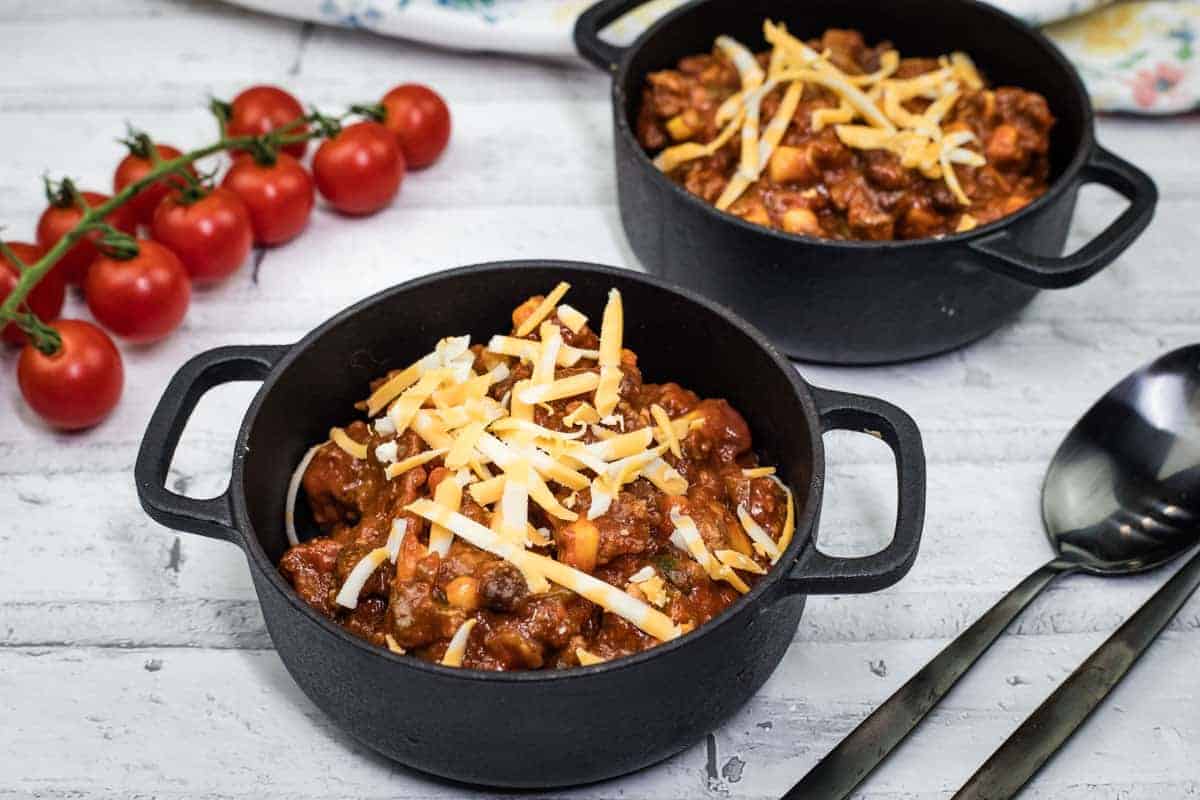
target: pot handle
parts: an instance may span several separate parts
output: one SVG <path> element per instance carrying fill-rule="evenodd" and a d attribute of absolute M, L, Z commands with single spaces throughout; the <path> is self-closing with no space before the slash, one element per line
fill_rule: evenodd
<path fill-rule="evenodd" d="M 189 498 L 167 489 L 164 482 L 184 428 L 200 398 L 211 388 L 232 381 L 262 380 L 291 347 L 283 346 L 234 346 L 218 348 L 197 355 L 180 368 L 169 383 L 150 420 L 136 459 L 135 477 L 139 499 L 144 510 L 156 521 L 168 527 L 233 542 L 241 543 L 233 519 L 228 488 L 218 496 L 207 499 Z"/>
<path fill-rule="evenodd" d="M 1099 183 L 1109 187 L 1129 200 L 1129 206 L 1100 233 L 1072 254 L 1060 257 L 1038 256 L 1024 251 L 1006 229 L 968 242 L 969 247 L 986 258 L 991 268 L 1018 281 L 1040 288 L 1064 288 L 1081 283 L 1109 264 L 1128 248 L 1152 220 L 1157 200 L 1157 188 L 1152 179 L 1136 166 L 1097 145 L 1081 173 L 1079 184 Z"/>
<path fill-rule="evenodd" d="M 634 8 L 643 4 L 647 0 L 601 0 L 590 7 L 579 16 L 574 27 L 573 37 L 577 49 L 583 57 L 602 70 L 607 71 L 616 70 L 625 49 L 603 41 L 598 33 L 609 24 Z"/>
<path fill-rule="evenodd" d="M 898 407 L 879 399 L 813 387 L 823 432 L 838 430 L 858 431 L 881 438 L 891 449 L 895 457 L 898 480 L 898 510 L 893 540 L 882 550 L 869 556 L 848 558 L 827 556 L 818 550 L 815 537 L 810 547 L 800 556 L 784 583 L 786 592 L 808 594 L 841 594 L 873 592 L 896 583 L 909 571 L 917 556 L 924 518 L 926 481 L 924 452 L 920 432 L 912 418 Z"/>

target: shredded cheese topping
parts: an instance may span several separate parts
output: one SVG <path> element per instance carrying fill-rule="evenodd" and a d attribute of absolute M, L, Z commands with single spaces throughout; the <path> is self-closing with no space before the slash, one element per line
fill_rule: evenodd
<path fill-rule="evenodd" d="M 434 502 L 451 511 L 457 512 L 460 508 L 462 497 L 462 487 L 457 480 L 450 478 L 443 478 L 434 491 Z M 444 526 L 437 524 L 432 524 L 429 539 L 429 551 L 438 553 L 443 558 L 448 555 L 453 538 L 453 532 Z"/>
<path fill-rule="evenodd" d="M 655 432 L 655 437 L 661 443 L 667 444 L 670 451 L 676 458 L 682 458 L 682 451 L 678 436 L 667 412 L 659 404 L 653 404 L 650 408 L 651 415 L 658 426 Z"/>
<path fill-rule="evenodd" d="M 446 454 L 446 449 L 440 448 L 421 452 L 395 463 L 388 464 L 385 469 L 385 475 L 389 480 L 405 473 L 414 468 L 430 462 Z"/>
<path fill-rule="evenodd" d="M 359 600 L 359 596 L 367 581 L 379 566 L 389 558 L 389 547 L 379 547 L 368 552 L 352 569 L 335 598 L 336 603 L 344 608 L 355 609 Z"/>
<path fill-rule="evenodd" d="M 393 564 L 397 562 L 409 525 L 409 520 L 404 518 L 395 518 L 393 522 L 385 548 L 387 551 L 389 561 Z"/>
<path fill-rule="evenodd" d="M 576 648 L 575 652 L 580 666 L 588 666 L 603 663 L 607 660 L 590 652 L 583 648 Z"/>
<path fill-rule="evenodd" d="M 358 460 L 365 460 L 367 457 L 367 446 L 353 440 L 341 427 L 336 427 L 331 429 L 329 436 L 330 439 L 337 447 Z"/>
<path fill-rule="evenodd" d="M 560 282 L 539 304 L 531 314 L 516 329 L 516 337 L 525 337 L 537 329 L 541 322 L 546 319 L 571 286 L 565 282 Z"/>
<path fill-rule="evenodd" d="M 442 666 L 461 667 L 469 640 L 470 633 L 478 623 L 478 619 L 472 617 L 463 622 L 453 636 L 441 661 Z"/>
<path fill-rule="evenodd" d="M 588 319 L 586 315 L 569 305 L 565 304 L 559 304 L 556 313 L 558 320 L 564 324 L 573 334 L 578 334 L 587 323 Z"/>
<path fill-rule="evenodd" d="M 776 543 L 753 518 L 742 504 L 737 507 L 737 515 L 743 529 L 752 541 L 755 549 L 759 554 L 772 559 L 772 563 L 778 559 L 780 552 Z"/>
<path fill-rule="evenodd" d="M 521 324 L 531 326 L 529 337 L 497 336 L 484 348 L 471 349 L 469 336 L 440 339 L 434 350 L 379 385 L 365 404 L 374 431 L 370 443 L 357 443 L 341 427 L 331 430 L 329 440 L 308 450 L 289 480 L 284 522 L 290 544 L 297 544 L 294 510 L 304 475 L 325 445 L 330 444 L 360 460 L 371 454 L 386 478 L 394 479 L 418 467 L 439 462 L 446 468 L 430 497 L 415 500 L 392 523 L 385 545 L 370 550 L 355 564 L 334 599 L 341 608 L 355 609 L 366 583 L 385 562 L 396 564 L 405 553 L 449 555 L 455 536 L 516 566 L 533 594 L 548 592 L 554 583 L 580 595 L 662 641 L 689 631 L 660 610 L 670 603 L 669 586 L 650 566 L 636 572 L 621 589 L 531 549 L 554 544 L 554 533 L 531 516 L 531 503 L 539 507 L 554 526 L 608 515 L 626 485 L 643 477 L 667 495 L 686 497 L 689 483 L 668 459 L 684 458 L 684 439 L 705 420 L 695 411 L 674 419 L 657 403 L 639 418 L 618 410 L 625 313 L 619 291 L 610 291 L 603 315 L 599 346 L 594 352 L 567 346 L 563 330 L 583 331 L 588 318 L 561 303 L 567 284 L 559 284 Z M 704 567 L 707 574 L 744 592 L 749 588 L 734 570 L 764 572 L 754 560 L 734 551 L 709 552 L 693 520 L 675 511 L 670 515 L 676 530 L 671 540 Z M 510 379 L 512 358 L 527 362 L 530 378 L 515 383 L 506 402 L 496 402 L 491 395 L 496 382 Z M 474 617 L 456 631 L 442 663 L 460 667 Z M 401 460 L 398 436 L 410 428 L 425 445 Z M 463 513 L 464 492 L 487 513 L 485 525 Z M 427 548 L 415 539 L 414 516 L 430 522 Z M 543 405 L 553 417 L 571 408 L 557 423 L 535 421 L 534 409 Z M 770 467 L 743 471 L 749 476 L 775 478 Z M 581 371 L 560 378 L 556 370 L 582 363 Z M 790 492 L 785 537 L 791 537 L 793 511 Z M 577 492 L 589 490 L 590 502 L 585 510 Z M 627 418 L 644 427 L 626 430 Z M 392 638 L 388 649 L 405 652 Z M 545 404 L 575 398 L 557 408 Z M 783 536 L 775 552 L 787 547 Z"/>
<path fill-rule="evenodd" d="M 671 537 L 671 542 L 684 551 L 690 554 L 712 579 L 726 581 L 741 593 L 749 592 L 749 587 L 733 570 L 717 561 L 708 550 L 694 521 L 688 516 L 682 515 L 677 508 L 672 508 L 670 518 L 675 530 Z"/>
<path fill-rule="evenodd" d="M 294 546 L 300 544 L 295 525 L 295 510 L 299 492 L 305 473 L 314 457 L 325 443 L 312 446 L 302 457 L 290 478 L 285 501 L 285 532 L 290 545 Z"/>
<path fill-rule="evenodd" d="M 728 36 L 719 36 L 713 46 L 730 60 L 740 76 L 741 89 L 722 103 L 714 116 L 718 125 L 726 125 L 707 145 L 688 140 L 660 152 L 654 163 L 662 172 L 670 172 L 690 160 L 711 156 L 740 133 L 739 164 L 714 206 L 727 211 L 762 172 L 792 121 L 805 84 L 819 85 L 837 95 L 838 107 L 816 109 L 811 116 L 811 128 L 815 133 L 832 124 L 841 143 L 856 149 L 880 149 L 895 153 L 905 168 L 917 169 L 927 178 L 944 180 L 960 205 L 971 205 L 955 170 L 955 165 L 978 167 L 987 163 L 982 155 L 966 146 L 977 143 L 974 136 L 965 130 L 947 134 L 940 125 L 961 96 L 962 87 L 978 91 L 985 85 L 969 55 L 958 51 L 940 58 L 941 68 L 906 80 L 892 78 L 901 63 L 898 51 L 887 51 L 880 56 L 880 68 L 869 74 L 848 74 L 787 31 L 785 25 L 764 21 L 764 38 L 772 47 L 769 70 L 765 75 L 750 49 Z M 759 130 L 761 102 L 766 95 L 782 86 L 787 86 L 777 112 L 764 131 Z M 910 110 L 903 104 L 918 97 L 932 101 L 921 114 Z M 859 118 L 864 124 L 850 124 Z"/>
<path fill-rule="evenodd" d="M 771 466 L 764 467 L 760 467 L 747 469 L 743 469 L 742 472 L 743 476 L 749 479 L 752 479 L 771 476 L 775 474 L 775 467 Z"/>
<path fill-rule="evenodd" d="M 595 408 L 602 419 L 614 413 L 618 400 L 618 392 L 622 374 L 620 370 L 620 357 L 623 340 L 624 319 L 622 298 L 618 290 L 612 289 L 609 293 L 608 300 L 603 313 L 598 360 L 601 370 L 594 400 Z"/>
<path fill-rule="evenodd" d="M 787 550 L 793 538 L 795 527 L 795 511 L 793 493 L 777 476 L 772 475 L 771 478 L 784 493 L 786 498 L 786 513 L 784 525 L 777 546 L 780 556 Z M 778 556 L 770 563 L 777 564 Z"/>

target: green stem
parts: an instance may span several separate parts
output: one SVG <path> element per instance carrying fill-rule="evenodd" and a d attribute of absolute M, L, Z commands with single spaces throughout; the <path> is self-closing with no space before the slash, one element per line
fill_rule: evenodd
<path fill-rule="evenodd" d="M 0 329 L 9 322 L 14 322 L 28 334 L 38 348 L 49 354 L 57 350 L 59 339 L 57 334 L 28 311 L 21 310 L 29 294 L 71 247 L 90 231 L 102 224 L 105 217 L 124 204 L 141 191 L 165 176 L 184 169 L 199 159 L 229 149 L 250 147 L 261 138 L 278 147 L 319 137 L 320 131 L 292 134 L 288 132 L 316 118 L 305 117 L 296 120 L 261 137 L 252 136 L 222 137 L 216 142 L 169 160 L 158 160 L 150 171 L 140 179 L 132 183 L 103 203 L 94 207 L 82 206 L 83 213 L 77 225 L 62 237 L 34 263 L 26 265 L 13 289 L 0 307 Z"/>

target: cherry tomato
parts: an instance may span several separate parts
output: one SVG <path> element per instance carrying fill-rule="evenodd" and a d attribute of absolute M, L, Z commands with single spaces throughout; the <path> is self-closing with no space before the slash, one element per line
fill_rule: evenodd
<path fill-rule="evenodd" d="M 243 155 L 237 158 L 222 182 L 222 186 L 238 195 L 246 205 L 250 215 L 256 244 L 273 245 L 288 241 L 300 233 L 306 226 L 315 202 L 314 184 L 312 178 L 296 159 L 286 153 L 280 153 L 272 165 L 259 164 L 251 155 Z"/>
<path fill-rule="evenodd" d="M 414 168 L 426 167 L 436 161 L 447 145 L 451 131 L 451 117 L 447 105 L 437 93 L 425 86 L 417 84 L 403 84 L 392 89 L 385 94 L 381 102 L 385 112 L 383 123 L 396 137 L 409 167 Z"/>
<path fill-rule="evenodd" d="M 63 236 L 77 225 L 83 212 L 66 197 L 61 197 L 45 209 L 37 223 L 37 243 L 45 250 L 49 250 Z M 67 284 L 81 284 L 88 266 L 97 254 L 94 242 L 102 235 L 97 231 L 91 231 L 66 252 L 54 268 Z M 105 220 L 116 228 L 131 235 L 135 232 L 136 221 L 130 207 L 126 204 L 113 210 Z M 108 201 L 109 196 L 89 191 L 80 193 L 90 208 Z"/>
<path fill-rule="evenodd" d="M 171 187 L 182 188 L 186 183 L 182 177 L 174 175 L 159 180 L 143 189 L 126 204 L 139 224 L 150 225 L 156 208 Z M 143 178 L 155 166 L 150 158 L 132 151 L 119 163 L 114 174 L 114 193 L 119 192 L 132 183 Z M 156 144 L 156 149 L 161 160 L 165 161 L 180 157 L 181 151 L 167 144 Z M 190 165 L 186 168 L 192 175 L 196 174 L 194 168 Z"/>
<path fill-rule="evenodd" d="M 346 214 L 363 215 L 377 211 L 389 204 L 399 190 L 405 171 L 404 158 L 392 133 L 378 122 L 364 121 L 345 127 L 335 136 L 323 142 L 314 156 L 313 170 L 317 188 L 333 207 Z"/>
<path fill-rule="evenodd" d="M 248 88 L 235 97 L 231 104 L 230 116 L 226 129 L 229 136 L 255 136 L 268 133 L 304 115 L 303 108 L 297 99 L 285 90 L 270 85 L 260 85 Z M 302 141 L 285 146 L 284 151 L 298 159 L 304 157 L 308 143 Z M 309 128 L 305 125 L 294 129 L 288 133 L 305 133 Z"/>
<path fill-rule="evenodd" d="M 193 281 L 200 284 L 216 282 L 233 273 L 246 259 L 254 242 L 250 213 L 236 193 L 218 186 L 197 200 L 187 203 L 180 192 L 169 192 L 156 211 L 152 226 L 152 237 L 175 253 L 183 264 Z"/>
<path fill-rule="evenodd" d="M 98 327 L 84 320 L 57 320 L 51 325 L 60 335 L 62 342 L 58 352 L 48 356 L 30 344 L 26 344 L 18 359 L 18 381 L 22 394 L 29 406 L 51 426 L 65 430 L 73 430 L 91 427 L 106 418 L 117 403 L 122 392 L 124 377 L 121 357 L 111 338 Z"/>
<path fill-rule="evenodd" d="M 58 272 L 53 270 L 40 280 L 27 297 L 26 306 L 42 320 L 52 320 L 60 314 L 64 303 L 65 287 Z M 20 271 L 17 265 L 0 255 L 0 305 L 6 299 L 16 285 L 19 277 Z M 42 250 L 35 245 L 21 242 L 7 242 L 7 245 L 24 265 L 33 264 L 42 254 Z M 5 326 L 1 335 L 4 340 L 16 344 L 23 344 L 27 340 L 24 334 L 13 322 Z"/>
<path fill-rule="evenodd" d="M 97 321 L 116 334 L 134 343 L 147 343 L 160 340 L 173 331 L 183 320 L 190 302 L 191 284 L 187 271 L 177 256 L 165 247 L 153 241 L 138 239 L 138 255 L 124 259 L 102 253 L 89 268 L 84 289 L 89 310 Z"/>

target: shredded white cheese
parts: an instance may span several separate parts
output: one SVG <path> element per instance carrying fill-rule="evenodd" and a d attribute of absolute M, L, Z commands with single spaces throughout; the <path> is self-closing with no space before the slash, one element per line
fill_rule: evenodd
<path fill-rule="evenodd" d="M 465 654 L 471 632 L 479 621 L 475 618 L 470 618 L 460 625 L 453 636 L 441 661 L 442 666 L 461 667 Z"/>
<path fill-rule="evenodd" d="M 398 459 L 398 445 L 396 441 L 392 440 L 378 445 L 375 449 L 375 457 L 377 461 L 384 464 L 396 462 Z"/>
<path fill-rule="evenodd" d="M 409 520 L 405 518 L 394 518 L 387 542 L 385 546 L 388 554 L 388 558 L 393 565 L 397 562 L 409 524 Z"/>
<path fill-rule="evenodd" d="M 324 443 L 312 446 L 304 455 L 293 472 L 289 481 L 285 502 L 285 532 L 290 545 L 294 546 L 300 543 L 295 526 L 295 510 L 299 491 L 305 473 L 312 460 Z"/>
<path fill-rule="evenodd" d="M 598 361 L 601 370 L 598 382 L 592 388 L 596 390 L 594 400 L 595 407 L 601 418 L 613 414 L 619 399 L 619 387 L 621 382 L 620 357 L 623 340 L 624 319 L 622 297 L 617 289 L 610 290 L 602 320 Z"/>
<path fill-rule="evenodd" d="M 755 550 L 764 556 L 771 558 L 773 563 L 778 559 L 780 552 L 776 543 L 748 512 L 743 504 L 737 507 L 737 516 L 744 530 L 754 544 Z"/>
<path fill-rule="evenodd" d="M 355 609 L 358 603 L 360 594 L 367 581 L 375 571 L 389 556 L 389 549 L 385 547 L 379 547 L 368 552 L 352 569 L 335 598 L 335 602 L 344 608 Z"/>

